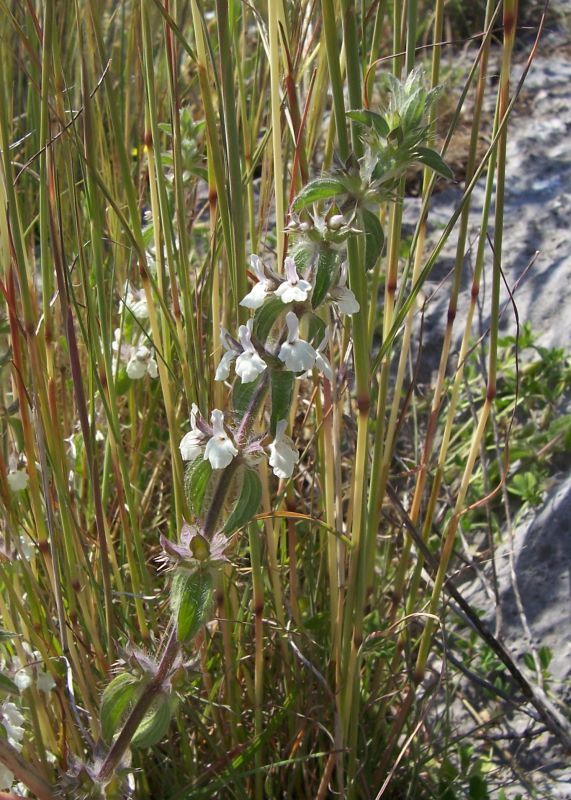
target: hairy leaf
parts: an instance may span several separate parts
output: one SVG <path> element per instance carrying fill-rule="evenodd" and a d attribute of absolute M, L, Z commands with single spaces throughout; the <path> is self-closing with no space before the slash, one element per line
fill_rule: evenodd
<path fill-rule="evenodd" d="M 171 589 L 170 602 L 172 612 L 176 619 L 178 640 L 184 642 L 193 638 L 204 623 L 208 620 L 212 597 L 213 582 L 210 570 L 202 568 L 192 572 L 185 569 L 180 569 L 175 573 Z"/>
<path fill-rule="evenodd" d="M 271 372 L 271 408 L 270 431 L 273 437 L 275 434 L 277 422 L 282 419 L 287 419 L 289 414 L 295 379 L 294 373 L 284 370 L 276 370 Z"/>
<path fill-rule="evenodd" d="M 329 199 L 345 192 L 345 188 L 343 184 L 340 180 L 332 178 L 318 178 L 307 183 L 295 199 L 292 206 L 292 211 L 299 211 L 316 202 Z"/>
<path fill-rule="evenodd" d="M 131 743 L 134 747 L 143 748 L 150 747 L 158 743 L 166 734 L 171 720 L 174 709 L 174 704 L 173 697 L 166 693 L 161 693 L 154 702 L 137 729 Z"/>
<path fill-rule="evenodd" d="M 365 267 L 368 271 L 373 268 L 382 251 L 384 244 L 384 235 L 380 221 L 377 215 L 366 209 L 362 209 L 361 212 L 366 236 L 365 249 Z"/>
<path fill-rule="evenodd" d="M 448 179 L 452 179 L 454 176 L 452 171 L 439 154 L 434 150 L 424 147 L 417 147 L 413 154 L 413 158 L 431 169 L 440 175 Z"/>
<path fill-rule="evenodd" d="M 374 112 L 365 109 L 361 110 L 350 111 L 346 114 L 349 118 L 370 129 L 374 129 L 378 134 L 380 136 L 384 138 L 388 136 L 390 130 L 387 122 L 382 116 Z"/>
<path fill-rule="evenodd" d="M 313 309 L 318 307 L 323 301 L 330 287 L 337 265 L 338 253 L 330 247 L 323 244 L 320 248 L 317 261 L 317 268 L 315 278 L 314 287 L 311 300 Z"/>
<path fill-rule="evenodd" d="M 210 461 L 197 458 L 188 467 L 185 479 L 185 487 L 187 500 L 190 507 L 195 514 L 199 515 L 202 509 L 205 494 L 212 472 Z"/>
<path fill-rule="evenodd" d="M 113 679 L 103 692 L 101 704 L 100 716 L 102 739 L 109 744 L 129 709 L 142 690 L 142 685 L 140 680 L 130 673 L 121 673 Z"/>
<path fill-rule="evenodd" d="M 232 512 L 223 529 L 224 533 L 228 534 L 240 528 L 251 519 L 258 509 L 261 499 L 262 490 L 260 481 L 257 472 L 250 469 L 245 469 L 240 494 Z"/>
<path fill-rule="evenodd" d="M 285 314 L 289 308 L 289 305 L 284 304 L 280 298 L 273 297 L 264 303 L 255 313 L 253 325 L 253 333 L 260 343 L 267 343 L 270 332 L 272 328 L 281 314 Z"/>

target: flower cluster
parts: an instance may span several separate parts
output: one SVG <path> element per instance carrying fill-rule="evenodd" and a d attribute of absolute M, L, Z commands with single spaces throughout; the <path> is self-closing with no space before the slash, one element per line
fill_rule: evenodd
<path fill-rule="evenodd" d="M 114 340 L 112 344 L 113 356 L 113 369 L 115 373 L 119 364 L 123 364 L 125 368 L 125 373 L 130 380 L 140 380 L 147 375 L 153 379 L 158 378 L 158 367 L 152 347 L 144 343 L 149 339 L 144 325 L 149 321 L 149 310 L 145 290 L 136 288 L 128 282 L 125 285 L 123 295 L 119 303 L 119 311 L 122 315 L 124 323 L 122 328 L 117 328 L 114 333 Z"/>
<path fill-rule="evenodd" d="M 267 350 L 268 344 L 257 340 L 253 317 L 239 327 L 237 338 L 222 328 L 221 339 L 224 351 L 216 369 L 215 381 L 228 381 L 232 367 L 242 384 L 253 383 L 265 373 L 286 372 L 299 377 L 314 369 L 319 370 L 328 381 L 333 382 L 333 371 L 325 352 L 329 343 L 329 334 L 327 330 L 318 346 L 302 336 L 301 329 L 304 317 L 313 313 L 312 301 L 315 275 L 314 267 L 310 267 L 305 275 L 300 275 L 294 258 L 286 257 L 284 264 L 284 275 L 279 275 L 264 264 L 258 256 L 252 254 L 250 262 L 255 281 L 249 292 L 242 299 L 239 305 L 257 312 L 270 299 L 279 299 L 283 304 L 283 328 L 275 349 Z M 212 410 L 209 425 L 193 404 L 190 419 L 191 430 L 185 434 L 180 443 L 180 452 L 184 461 L 193 462 L 197 459 L 208 460 L 213 470 L 225 469 L 238 457 L 247 463 L 263 453 L 262 436 L 245 441 L 225 423 L 224 413 L 219 409 Z M 298 453 L 291 438 L 286 434 L 287 420 L 276 420 L 275 437 L 266 449 L 270 465 L 278 478 L 286 480 L 291 477 L 298 459 Z M 335 306 L 338 312 L 350 315 L 359 312 L 359 305 L 353 293 L 347 286 L 347 271 L 345 263 L 336 266 L 333 277 L 319 299 Z M 316 216 L 309 228 L 320 227 L 332 239 L 339 239 L 338 245 L 353 228 L 341 214 L 335 214 L 325 221 Z M 295 221 L 296 233 L 303 233 L 305 224 Z"/>
<path fill-rule="evenodd" d="M 121 333 L 120 329 L 115 329 L 115 339 L 112 346 L 115 356 L 114 370 L 117 368 L 117 358 L 126 365 L 126 373 L 131 380 L 140 380 L 147 374 L 154 379 L 158 377 L 158 367 L 152 350 L 143 344 L 121 344 Z"/>
<path fill-rule="evenodd" d="M 16 751 L 21 751 L 25 732 L 23 727 L 24 717 L 16 704 L 10 701 L 5 701 L 0 707 L 0 725 L 4 730 L 8 742 Z M 15 778 L 14 774 L 4 765 L 0 763 L 0 790 L 10 790 L 14 782 Z"/>

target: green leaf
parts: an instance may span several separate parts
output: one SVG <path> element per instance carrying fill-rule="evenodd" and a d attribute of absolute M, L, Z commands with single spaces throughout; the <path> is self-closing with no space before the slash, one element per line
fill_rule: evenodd
<path fill-rule="evenodd" d="M 16 684 L 9 678 L 5 675 L 0 673 L 0 691 L 9 694 L 19 694 L 19 690 Z"/>
<path fill-rule="evenodd" d="M 340 180 L 332 178 L 318 178 L 307 183 L 295 199 L 292 205 L 292 210 L 297 212 L 316 202 L 332 198 L 345 192 L 345 188 L 343 184 Z"/>
<path fill-rule="evenodd" d="M 485 780 L 479 775 L 473 775 L 469 781 L 469 796 L 470 800 L 489 800 L 489 794 Z"/>
<path fill-rule="evenodd" d="M 273 437 L 275 434 L 277 422 L 282 419 L 288 419 L 291 403 L 295 378 L 294 373 L 284 370 L 276 370 L 271 372 L 271 408 L 270 431 Z"/>
<path fill-rule="evenodd" d="M 320 246 L 318 255 L 314 286 L 311 301 L 313 309 L 318 307 L 323 301 L 331 285 L 333 277 L 336 271 L 338 256 L 338 252 L 334 250 L 326 244 Z"/>
<path fill-rule="evenodd" d="M 187 500 L 190 507 L 195 514 L 200 514 L 202 508 L 207 487 L 211 476 L 212 470 L 211 463 L 207 460 L 201 460 L 200 457 L 190 463 L 185 476 L 185 487 Z"/>
<path fill-rule="evenodd" d="M 382 251 L 384 244 L 384 235 L 380 221 L 377 215 L 367 209 L 362 209 L 361 212 L 366 237 L 365 246 L 365 267 L 368 271 L 373 268 Z"/>
<path fill-rule="evenodd" d="M 110 743 L 120 724 L 142 689 L 141 681 L 129 673 L 122 673 L 113 679 L 103 692 L 101 703 L 100 717 L 102 738 L 106 743 Z"/>
<path fill-rule="evenodd" d="M 265 301 L 264 305 L 257 309 L 254 317 L 253 328 L 253 333 L 255 337 L 260 343 L 265 344 L 268 342 L 268 338 L 272 328 L 281 314 L 285 314 L 289 308 L 289 304 L 284 304 L 279 297 L 274 297 Z"/>
<path fill-rule="evenodd" d="M 346 116 L 370 129 L 374 129 L 380 137 L 386 138 L 390 131 L 389 125 L 382 116 L 374 112 L 365 109 L 363 110 L 359 110 L 349 111 Z"/>
<path fill-rule="evenodd" d="M 256 512 L 259 506 L 261 500 L 262 490 L 260 481 L 257 472 L 247 468 L 244 472 L 240 494 L 232 512 L 223 529 L 224 533 L 228 534 L 240 528 L 249 521 Z"/>
<path fill-rule="evenodd" d="M 134 747 L 143 748 L 150 747 L 158 743 L 166 734 L 171 720 L 174 709 L 174 704 L 172 696 L 165 693 L 161 693 L 154 702 L 137 729 L 131 743 Z"/>
<path fill-rule="evenodd" d="M 244 414 L 254 393 L 263 377 L 263 375 L 259 375 L 255 381 L 244 383 L 239 379 L 235 380 L 232 390 L 232 400 L 234 409 L 241 417 Z"/>
<path fill-rule="evenodd" d="M 299 275 L 301 275 L 305 273 L 311 261 L 315 251 L 313 245 L 309 245 L 301 243 L 291 251 L 291 255 L 293 258 Z"/>
<path fill-rule="evenodd" d="M 193 638 L 201 627 L 208 619 L 211 605 L 213 584 L 212 576 L 209 570 L 202 568 L 192 572 L 185 569 L 180 569 L 176 571 L 173 579 L 170 598 L 171 609 L 176 619 L 178 640 L 184 642 Z"/>
<path fill-rule="evenodd" d="M 454 176 L 452 171 L 437 152 L 431 149 L 423 147 L 417 147 L 412 155 L 413 159 L 423 164 L 442 176 L 448 179 L 453 179 Z"/>

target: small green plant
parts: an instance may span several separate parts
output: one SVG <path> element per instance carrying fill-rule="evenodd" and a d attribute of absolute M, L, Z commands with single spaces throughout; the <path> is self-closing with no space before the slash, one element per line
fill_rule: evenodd
<path fill-rule="evenodd" d="M 510 82 L 517 2 L 504 0 L 500 79 L 496 89 L 488 80 L 488 58 L 500 9 L 490 0 L 481 16 L 481 44 L 451 117 L 450 136 L 468 97 L 473 116 L 464 193 L 432 251 L 426 246 L 426 221 L 435 182 L 454 179 L 445 154 L 450 137 L 437 138 L 445 3 L 437 0 L 430 22 L 415 3 L 291 2 L 78 2 L 1 4 L 6 32 L 0 39 L 0 261 L 2 273 L 0 495 L 3 500 L 0 613 L 11 638 L 2 641 L 5 701 L 0 708 L 2 789 L 31 792 L 39 798 L 255 797 L 414 796 L 439 783 L 434 744 L 418 734 L 434 687 L 428 680 L 461 520 L 475 497 L 482 499 L 478 462 L 494 413 L 506 425 L 512 391 L 499 368 L 500 269 L 487 261 L 491 201 L 495 203 L 494 250 L 501 260 L 507 126 L 515 97 Z M 453 231 L 459 241 L 437 379 L 424 406 L 416 396 L 409 374 L 419 294 Z M 476 263 L 459 364 L 450 382 L 446 379 L 469 225 L 471 192 L 481 177 L 487 181 Z M 470 372 L 467 356 L 483 270 L 493 285 L 486 380 Z M 401 230 L 408 170 L 422 168 L 421 210 L 411 239 Z M 496 92 L 496 121 L 488 151 L 477 158 L 485 97 Z M 474 754 L 463 784 L 472 797 L 485 797 L 483 756 Z M 425 64 L 416 46 L 429 27 L 434 45 Z M 550 363 L 554 403 L 560 358 Z M 466 377 L 477 422 L 467 416 Z M 568 431 L 553 427 L 553 435 L 565 443 Z"/>

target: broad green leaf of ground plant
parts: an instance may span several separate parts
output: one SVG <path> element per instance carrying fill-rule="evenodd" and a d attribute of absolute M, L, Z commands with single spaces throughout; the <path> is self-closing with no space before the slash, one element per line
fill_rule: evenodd
<path fill-rule="evenodd" d="M 436 151 L 425 147 L 417 147 L 412 154 L 413 158 L 431 169 L 438 174 L 445 178 L 449 179 L 453 179 L 453 172 L 452 171 Z"/>
<path fill-rule="evenodd" d="M 339 180 L 332 178 L 318 178 L 307 183 L 295 199 L 292 208 L 293 211 L 298 212 L 314 203 L 332 198 L 346 191 L 343 183 Z"/>
<path fill-rule="evenodd" d="M 176 620 L 177 632 L 177 637 L 180 642 L 186 642 L 193 638 L 204 623 L 208 620 L 212 600 L 213 578 L 209 569 L 199 569 L 192 571 L 185 569 L 178 569 L 175 573 L 172 584 L 170 599 L 171 609 Z"/>
<path fill-rule="evenodd" d="M 368 271 L 373 268 L 382 251 L 384 244 L 384 235 L 380 221 L 376 214 L 366 209 L 362 209 L 361 213 L 365 230 L 366 239 L 365 240 L 365 267 Z"/>
<path fill-rule="evenodd" d="M 260 504 L 262 492 L 260 480 L 256 471 L 249 469 L 245 469 L 244 471 L 240 493 L 233 510 L 223 529 L 224 533 L 228 534 L 242 527 L 256 512 Z"/>
<path fill-rule="evenodd" d="M 293 390 L 295 379 L 293 373 L 281 370 L 273 370 L 271 376 L 271 410 L 270 433 L 275 437 L 276 427 L 278 420 L 287 419 L 291 405 Z"/>
<path fill-rule="evenodd" d="M 142 688 L 140 679 L 129 673 L 123 673 L 116 676 L 105 689 L 102 696 L 100 713 L 101 731 L 103 740 L 109 744 L 118 729 L 128 710 L 140 693 Z"/>
<path fill-rule="evenodd" d="M 311 300 L 313 309 L 317 307 L 323 302 L 332 284 L 332 281 L 337 269 L 338 259 L 338 252 L 326 244 L 323 244 L 319 250 L 314 283 L 314 287 Z"/>
<path fill-rule="evenodd" d="M 151 747 L 159 742 L 165 735 L 167 731 L 171 720 L 175 705 L 175 699 L 170 693 L 162 692 L 154 702 L 149 711 L 144 717 L 133 738 L 131 744 L 136 747 L 142 748 Z"/>
<path fill-rule="evenodd" d="M 205 495 L 212 472 L 210 461 L 197 459 L 189 465 L 186 475 L 185 485 L 187 500 L 192 511 L 197 515 L 201 513 Z"/>
<path fill-rule="evenodd" d="M 376 131 L 378 135 L 384 137 L 388 136 L 390 129 L 388 124 L 384 118 L 380 114 L 367 110 L 355 110 L 347 113 L 347 116 L 357 122 L 367 127 Z"/>
<path fill-rule="evenodd" d="M 285 304 L 278 298 L 272 298 L 267 301 L 255 312 L 253 327 L 253 333 L 256 339 L 261 342 L 268 342 L 269 335 L 274 325 L 282 313 L 285 314 L 290 308 L 290 304 Z"/>

